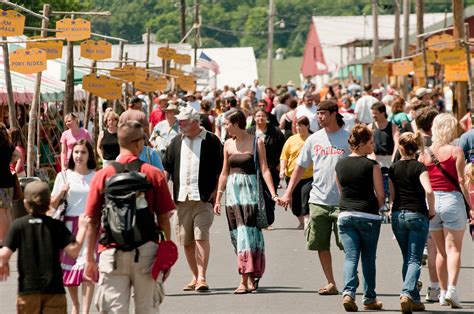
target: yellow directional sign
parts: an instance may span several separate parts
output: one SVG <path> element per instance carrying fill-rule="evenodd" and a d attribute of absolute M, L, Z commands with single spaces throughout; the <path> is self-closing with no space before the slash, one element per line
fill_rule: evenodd
<path fill-rule="evenodd" d="M 111 100 L 120 99 L 121 97 L 122 86 L 121 82 L 115 79 L 102 75 L 97 76 L 93 74 L 83 76 L 83 81 L 82 85 L 83 89 L 99 97 Z"/>
<path fill-rule="evenodd" d="M 447 65 L 452 65 L 457 64 L 462 62 L 466 62 L 466 53 L 464 49 L 465 48 L 458 47 L 457 48 L 451 49 L 444 49 L 438 52 L 438 61 L 440 64 Z"/>
<path fill-rule="evenodd" d="M 162 47 L 158 49 L 158 57 L 159 57 L 164 60 L 172 60 L 176 53 L 176 50 L 171 48 Z"/>
<path fill-rule="evenodd" d="M 63 43 L 63 42 L 59 40 L 54 40 L 56 41 L 34 42 L 27 42 L 26 45 L 26 49 L 30 49 L 37 48 L 42 50 L 46 52 L 46 58 L 49 60 L 60 58 L 62 57 Z M 37 36 L 33 36 L 27 39 L 31 40 L 38 39 L 42 39 L 45 37 Z M 54 38 L 52 37 L 46 37 L 49 38 Z"/>
<path fill-rule="evenodd" d="M 56 33 L 56 38 L 63 38 L 69 41 L 78 41 L 90 38 L 91 34 L 91 25 L 90 21 L 81 18 L 75 19 L 65 18 L 56 22 L 56 30 L 61 31 Z"/>
<path fill-rule="evenodd" d="M 126 65 L 121 68 L 117 68 L 110 70 L 110 75 L 116 78 L 119 78 L 127 81 L 128 82 L 135 82 L 139 80 L 146 78 L 147 72 L 146 74 L 146 69 L 142 67 L 138 67 L 131 65 Z"/>
<path fill-rule="evenodd" d="M 383 59 L 376 59 L 372 65 L 372 75 L 376 77 L 384 77 L 388 75 L 388 64 L 383 61 Z"/>
<path fill-rule="evenodd" d="M 184 72 L 181 70 L 173 68 L 170 68 L 169 70 L 170 74 L 178 77 L 184 76 Z"/>
<path fill-rule="evenodd" d="M 456 47 L 456 43 L 454 42 L 454 38 L 452 35 L 446 34 L 442 34 L 440 35 L 434 35 L 430 37 L 427 41 L 427 45 L 426 43 L 428 49 L 434 51 L 439 51 L 445 49 L 451 49 Z"/>
<path fill-rule="evenodd" d="M 6 11 L 0 10 L 0 36 L 18 36 L 23 35 L 25 23 L 25 16 L 13 10 L 8 10 Z"/>
<path fill-rule="evenodd" d="M 187 75 L 186 75 L 179 77 L 176 81 L 177 85 L 182 89 L 186 91 L 195 91 L 196 87 L 195 82 L 193 76 Z"/>
<path fill-rule="evenodd" d="M 46 70 L 47 66 L 46 52 L 36 48 L 31 49 L 18 49 L 15 51 L 10 53 L 10 70 L 13 71 L 25 74 L 31 74 L 40 72 Z"/>
<path fill-rule="evenodd" d="M 81 57 L 93 60 L 102 60 L 111 58 L 112 52 L 112 44 L 104 40 L 90 40 L 83 41 L 80 46 L 81 46 Z"/>
<path fill-rule="evenodd" d="M 408 75 L 409 73 L 414 71 L 414 68 L 413 63 L 414 62 L 405 60 L 406 61 L 401 61 L 393 63 L 392 65 L 392 69 L 393 75 L 399 76 Z"/>
<path fill-rule="evenodd" d="M 424 78 L 424 67 L 416 67 L 414 70 L 414 76 L 418 78 Z M 434 76 L 435 72 L 434 71 L 434 66 L 430 64 L 429 66 L 428 64 L 427 76 Z"/>
<path fill-rule="evenodd" d="M 179 64 L 186 65 L 191 63 L 191 56 L 186 54 L 180 54 L 176 53 L 173 58 L 174 62 L 177 64 Z"/>
<path fill-rule="evenodd" d="M 468 81 L 468 74 L 467 61 L 451 65 L 446 65 L 445 68 L 445 80 L 448 81 L 452 82 L 457 81 Z"/>

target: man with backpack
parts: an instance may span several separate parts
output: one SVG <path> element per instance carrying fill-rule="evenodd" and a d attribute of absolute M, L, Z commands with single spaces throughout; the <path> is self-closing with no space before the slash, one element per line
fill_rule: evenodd
<path fill-rule="evenodd" d="M 158 248 L 157 242 L 161 231 L 168 240 L 170 236 L 170 211 L 175 209 L 166 181 L 161 171 L 154 167 L 138 160 L 138 156 L 143 149 L 145 137 L 142 125 L 136 121 L 126 121 L 118 128 L 118 140 L 120 147 L 120 156 L 118 161 L 98 171 L 92 182 L 85 214 L 91 218 L 91 227 L 88 232 L 86 239 L 88 249 L 86 270 L 84 276 L 90 280 L 98 281 L 98 289 L 95 302 L 99 312 L 107 313 L 128 312 L 132 285 L 136 313 L 153 313 L 157 311 L 159 303 L 155 281 L 152 277 L 151 271 Z M 97 241 L 99 242 L 99 264 L 95 260 L 93 254 Z M 163 276 L 164 280 L 169 275 L 168 269 Z"/>

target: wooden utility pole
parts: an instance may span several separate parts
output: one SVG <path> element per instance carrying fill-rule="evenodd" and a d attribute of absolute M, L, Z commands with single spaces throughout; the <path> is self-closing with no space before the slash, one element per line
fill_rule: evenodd
<path fill-rule="evenodd" d="M 63 118 L 69 113 L 74 112 L 74 66 L 73 45 L 74 45 L 72 41 L 67 41 L 67 45 L 66 68 L 65 93 L 64 104 L 63 114 Z M 74 19 L 74 15 L 72 15 L 70 19 Z"/>
<path fill-rule="evenodd" d="M 120 41 L 119 44 L 119 54 L 118 59 L 121 61 L 123 60 L 124 48 L 124 41 Z M 118 99 L 113 101 L 113 111 L 117 113 L 118 113 L 118 109 L 119 101 Z M 122 62 L 120 62 L 118 64 L 119 69 L 120 68 L 122 67 Z"/>
<path fill-rule="evenodd" d="M 455 82 L 454 96 L 455 101 L 453 107 L 453 112 L 456 117 L 458 121 L 465 115 L 467 108 L 467 86 L 466 82 Z M 462 40 L 465 38 L 464 25 L 464 1 L 458 0 L 452 0 L 452 8 L 454 24 L 453 25 L 454 27 L 453 32 L 454 40 Z M 470 66 L 469 62 L 467 66 Z"/>
<path fill-rule="evenodd" d="M 273 84 L 272 75 L 273 77 L 273 43 L 274 27 L 274 23 L 273 21 L 275 14 L 274 0 L 269 0 L 269 6 L 268 27 L 268 31 L 267 54 L 267 87 L 271 87 Z"/>
<path fill-rule="evenodd" d="M 400 56 L 400 0 L 394 0 L 394 15 L 395 19 L 394 26 L 394 38 L 393 53 L 393 57 L 395 58 L 399 58 Z"/>
<path fill-rule="evenodd" d="M 471 64 L 471 56 L 469 42 L 470 35 L 469 30 L 469 24 L 465 22 L 465 34 L 464 43 L 466 54 L 466 58 L 468 73 L 468 78 L 467 93 L 469 101 L 469 107 L 471 114 L 471 121 L 473 117 L 474 107 L 474 98 L 472 94 L 473 90 L 473 80 Z"/>
<path fill-rule="evenodd" d="M 416 0 L 416 17 L 417 35 L 423 34 L 424 32 L 424 23 L 423 19 L 424 11 L 424 7 L 423 0 Z M 417 49 L 421 49 L 422 45 L 423 40 L 424 41 L 423 37 L 418 37 L 417 40 Z"/>
<path fill-rule="evenodd" d="M 403 0 L 403 15 L 404 19 L 403 32 L 403 36 L 402 57 L 407 57 L 409 53 L 409 26 L 410 4 L 410 0 Z M 402 93 L 404 98 L 406 98 L 408 94 L 408 78 L 404 75 L 403 80 Z"/>
<path fill-rule="evenodd" d="M 195 6 L 194 19 L 194 23 L 196 26 L 194 32 L 194 66 L 196 66 L 197 58 L 197 50 L 199 37 L 200 25 L 200 21 L 199 12 L 200 8 L 199 7 L 200 5 L 199 0 L 195 0 Z"/>
<path fill-rule="evenodd" d="M 88 97 L 86 101 L 86 105 L 84 119 L 84 128 L 87 129 L 88 129 L 89 122 L 90 118 L 89 113 L 90 115 L 91 106 L 94 97 L 92 93 L 89 92 L 89 93 Z M 92 75 L 96 73 L 97 61 L 94 60 L 91 64 L 90 71 L 90 75 Z M 94 115 L 94 119 L 96 118 Z"/>
<path fill-rule="evenodd" d="M 145 65 L 147 70 L 150 68 L 150 57 L 151 37 L 151 32 L 150 28 L 147 28 L 146 45 L 146 65 Z M 153 95 L 150 91 L 148 94 L 149 101 L 148 106 L 148 115 L 150 116 L 153 109 Z M 149 75 L 148 72 L 147 73 L 147 75 Z"/>
<path fill-rule="evenodd" d="M 181 34 L 181 38 L 184 38 L 186 34 L 186 0 L 180 0 L 180 24 Z"/>
<path fill-rule="evenodd" d="M 372 8 L 373 28 L 373 41 L 372 39 L 373 47 L 373 51 L 374 59 L 378 57 L 379 55 L 379 44 L 378 25 L 378 11 L 377 0 L 372 0 Z"/>
<path fill-rule="evenodd" d="M 2 43 L 3 53 L 4 67 L 5 77 L 5 81 L 7 92 L 8 107 L 9 117 L 9 127 L 18 127 L 15 104 L 13 96 L 13 89 L 12 85 L 10 68 L 9 53 L 8 43 Z M 2 37 L 2 40 L 5 41 L 8 39 L 6 37 Z"/>
<path fill-rule="evenodd" d="M 31 107 L 29 113 L 28 133 L 27 146 L 27 176 L 34 176 L 34 156 L 35 132 L 38 138 L 38 142 L 40 142 L 40 132 L 36 133 L 35 123 L 38 123 L 39 127 L 40 120 L 38 114 L 39 111 L 40 97 L 41 96 L 40 91 L 42 76 L 42 72 L 37 72 L 35 80 L 35 87 Z M 42 37 L 47 37 L 47 29 L 49 25 L 49 14 L 50 8 L 49 4 L 43 4 L 43 16 L 47 19 L 43 19 L 42 22 L 41 28 L 45 30 L 40 32 Z M 38 163 L 37 166 L 39 167 L 40 146 L 38 146 L 37 149 L 38 158 L 37 159 Z"/>

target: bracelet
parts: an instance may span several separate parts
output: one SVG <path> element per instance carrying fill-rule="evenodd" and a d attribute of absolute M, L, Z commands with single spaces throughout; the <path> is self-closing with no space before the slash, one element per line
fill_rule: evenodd
<path fill-rule="evenodd" d="M 218 190 L 217 193 L 222 193 L 223 195 L 224 191 L 225 190 Z"/>
<path fill-rule="evenodd" d="M 276 195 L 272 196 L 272 200 L 274 200 L 279 197 L 278 194 L 274 194 Z"/>

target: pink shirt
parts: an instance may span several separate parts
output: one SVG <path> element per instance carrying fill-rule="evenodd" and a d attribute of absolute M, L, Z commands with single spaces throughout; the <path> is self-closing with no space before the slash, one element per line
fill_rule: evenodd
<path fill-rule="evenodd" d="M 70 129 L 63 132 L 60 140 L 61 144 L 65 144 L 66 146 L 66 158 L 65 162 L 67 163 L 68 162 L 72 152 L 72 148 L 75 143 L 79 140 L 84 139 L 92 143 L 92 139 L 91 136 L 88 131 L 83 128 L 79 128 L 81 129 L 77 135 L 73 135 Z"/>

